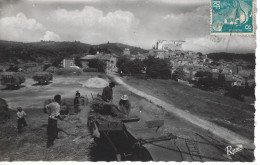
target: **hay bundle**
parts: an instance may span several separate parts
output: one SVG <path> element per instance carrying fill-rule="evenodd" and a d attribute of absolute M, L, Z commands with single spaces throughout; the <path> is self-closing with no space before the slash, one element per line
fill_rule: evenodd
<path fill-rule="evenodd" d="M 32 77 L 34 81 L 36 81 L 40 84 L 47 83 L 52 80 L 53 80 L 53 75 L 51 73 L 47 72 L 37 72 L 32 76 L 34 77 Z"/>
<path fill-rule="evenodd" d="M 94 88 L 103 88 L 107 86 L 109 84 L 108 81 L 107 81 L 104 79 L 97 77 L 92 78 L 88 79 L 84 84 L 83 82 L 83 87 Z"/>
<path fill-rule="evenodd" d="M 7 102 L 3 99 L 1 97 L 0 99 L 0 123 L 4 123 L 10 118 L 10 114 Z"/>
<path fill-rule="evenodd" d="M 22 73 L 14 72 L 4 72 L 6 73 L 2 73 L 2 81 L 1 81 L 3 85 L 10 86 L 21 86 L 19 85 L 25 82 L 25 78 L 23 74 Z"/>
<path fill-rule="evenodd" d="M 126 115 L 120 111 L 117 105 L 113 104 L 105 103 L 107 102 L 103 101 L 100 97 L 98 97 L 96 98 L 92 101 L 90 105 L 91 105 L 91 108 L 93 111 L 102 115 L 110 115 L 114 117 L 125 117 Z"/>

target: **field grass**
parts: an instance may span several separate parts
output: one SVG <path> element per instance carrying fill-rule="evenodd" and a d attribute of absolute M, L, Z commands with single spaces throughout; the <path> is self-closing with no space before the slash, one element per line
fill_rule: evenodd
<path fill-rule="evenodd" d="M 137 79 L 130 77 L 128 77 L 123 79 L 126 83 L 134 87 L 160 99 L 168 103 L 172 104 L 181 109 L 190 113 L 201 117 L 207 120 L 224 127 L 234 131 L 235 132 L 251 139 L 255 138 L 254 137 L 254 116 L 255 108 L 249 103 L 254 101 L 250 98 L 245 99 L 249 102 L 241 102 L 232 98 L 223 95 L 218 92 L 212 92 L 204 91 L 199 89 L 186 86 L 178 83 L 172 80 L 163 80 L 155 79 L 147 80 Z"/>

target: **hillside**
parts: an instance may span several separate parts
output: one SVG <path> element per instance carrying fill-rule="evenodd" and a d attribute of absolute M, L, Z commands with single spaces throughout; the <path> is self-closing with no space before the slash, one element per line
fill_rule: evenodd
<path fill-rule="evenodd" d="M 217 61 L 218 61 L 222 59 L 223 60 L 232 62 L 240 60 L 246 61 L 252 64 L 255 64 L 255 54 L 253 53 L 246 54 L 242 54 L 228 53 L 223 52 L 219 53 L 211 53 L 207 55 L 210 59 Z"/>
<path fill-rule="evenodd" d="M 96 45 L 93 47 L 98 48 L 102 50 L 107 49 L 113 53 L 118 54 L 118 55 L 123 53 L 123 51 L 125 48 L 129 48 L 132 55 L 133 54 L 135 55 L 139 53 L 137 52 L 141 53 L 145 53 L 148 51 L 141 48 L 132 46 L 130 46 L 125 44 L 117 43 L 106 43 L 108 44 L 104 44 Z"/>
<path fill-rule="evenodd" d="M 123 53 L 124 48 L 128 47 L 132 54 L 137 54 L 137 52 L 143 53 L 145 50 L 140 48 L 118 43 L 112 43 L 97 45 L 91 45 L 75 41 L 76 42 L 54 42 L 50 41 L 50 42 L 46 41 L 30 43 L 15 42 L 9 41 L 4 41 L 0 40 L 0 63 L 7 62 L 15 63 L 26 62 L 40 62 L 38 63 L 47 62 L 51 62 L 56 59 L 61 57 L 66 58 L 75 56 L 75 54 L 88 53 L 91 48 L 92 47 L 96 49 L 106 50 L 106 51 L 114 53 L 119 55 Z"/>

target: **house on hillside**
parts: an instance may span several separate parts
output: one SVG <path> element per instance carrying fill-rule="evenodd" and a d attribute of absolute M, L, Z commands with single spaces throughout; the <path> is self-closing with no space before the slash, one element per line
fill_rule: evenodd
<path fill-rule="evenodd" d="M 63 58 L 62 64 L 63 68 L 68 68 L 72 66 L 76 66 L 73 58 L 65 58 L 64 60 Z"/>
<path fill-rule="evenodd" d="M 239 75 L 243 77 L 248 77 L 254 74 L 252 73 L 255 71 L 251 70 L 247 69 L 249 70 L 243 70 L 245 69 L 241 70 L 238 72 L 238 76 Z"/>
<path fill-rule="evenodd" d="M 211 70 L 212 73 L 219 73 L 220 72 L 219 68 L 215 67 L 214 66 Z"/>
<path fill-rule="evenodd" d="M 231 69 L 227 67 L 222 67 L 221 69 L 221 73 L 224 74 L 232 74 L 232 69 Z"/>
<path fill-rule="evenodd" d="M 118 70 L 118 68 L 116 66 L 117 61 L 119 56 L 112 53 L 110 54 L 106 54 L 100 53 L 102 54 L 96 55 L 98 56 L 97 58 L 101 60 L 106 62 L 106 72 L 108 73 L 117 72 Z"/>
<path fill-rule="evenodd" d="M 80 61 L 81 63 L 83 68 L 88 68 L 89 66 L 88 65 L 90 60 L 98 58 L 96 56 L 98 55 L 87 55 L 85 56 L 81 58 L 80 57 Z"/>
<path fill-rule="evenodd" d="M 156 45 L 156 49 L 161 50 L 181 50 L 183 49 L 182 46 L 185 41 L 169 40 L 161 40 L 157 41 Z"/>
<path fill-rule="evenodd" d="M 149 55 L 154 56 L 156 58 L 164 59 L 167 54 L 167 51 L 165 50 L 151 49 L 149 51 Z"/>
<path fill-rule="evenodd" d="M 129 48 L 125 48 L 123 52 L 123 55 L 127 55 L 130 56 L 131 54 L 130 53 L 130 49 Z"/>
<path fill-rule="evenodd" d="M 97 59 L 101 60 L 106 62 L 106 71 L 107 73 L 116 72 L 118 71 L 118 67 L 117 69 L 116 65 L 118 58 L 118 56 L 112 53 L 110 54 L 100 53 L 96 55 L 87 55 L 81 58 L 80 60 L 82 64 L 82 67 L 86 68 L 90 66 L 88 66 L 90 60 Z"/>
<path fill-rule="evenodd" d="M 232 87 L 235 86 L 244 86 L 245 85 L 244 81 L 241 77 L 233 75 L 225 75 L 225 80 L 226 86 Z"/>
<path fill-rule="evenodd" d="M 129 59 L 134 60 L 136 59 L 143 60 L 145 59 L 148 58 L 149 54 L 148 53 L 144 53 L 142 54 L 138 53 L 137 55 L 131 55 L 131 58 Z"/>

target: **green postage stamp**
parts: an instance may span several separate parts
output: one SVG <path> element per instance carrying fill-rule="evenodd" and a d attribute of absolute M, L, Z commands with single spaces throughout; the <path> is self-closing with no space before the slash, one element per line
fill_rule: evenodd
<path fill-rule="evenodd" d="M 218 34 L 225 35 L 240 35 L 244 34 L 246 35 L 250 35 L 254 34 L 254 0 L 211 0 L 211 34 L 218 35 Z"/>

